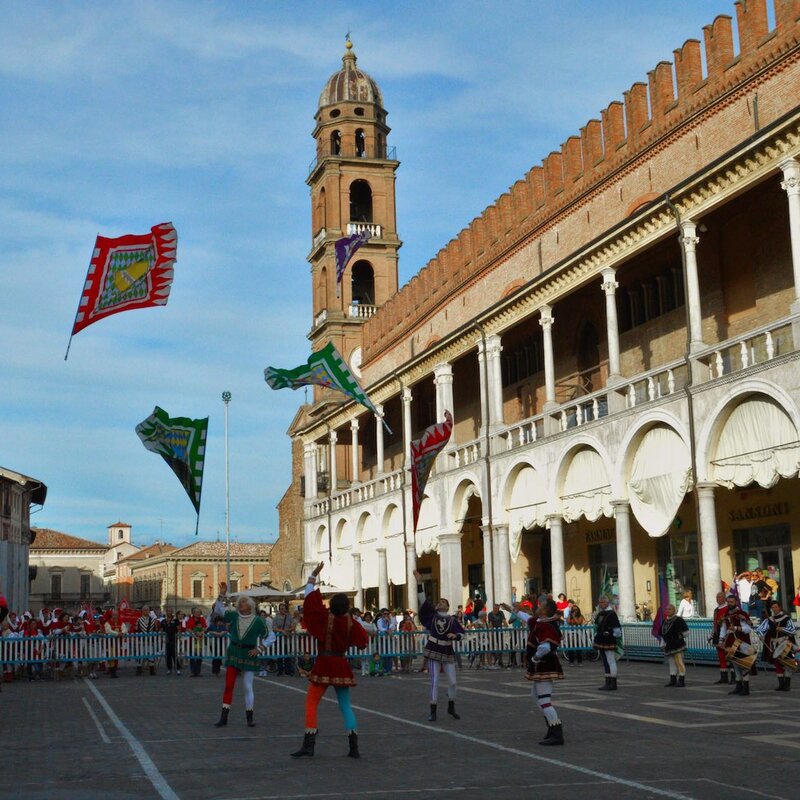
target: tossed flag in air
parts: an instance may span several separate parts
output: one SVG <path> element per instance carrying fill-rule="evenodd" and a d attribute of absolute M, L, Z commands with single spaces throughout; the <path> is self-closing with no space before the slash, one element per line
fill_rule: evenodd
<path fill-rule="evenodd" d="M 264 371 L 265 380 L 270 387 L 276 390 L 286 388 L 296 389 L 306 385 L 318 385 L 341 392 L 367 408 L 380 418 L 387 431 L 391 432 L 382 416 L 351 372 L 344 360 L 332 343 L 328 343 L 325 347 L 311 355 L 306 364 L 293 369 L 284 369 L 269 367 Z"/>
<path fill-rule="evenodd" d="M 371 235 L 369 229 L 364 230 L 341 238 L 335 242 L 336 276 L 337 288 L 342 281 L 345 270 L 348 263 L 357 250 L 370 239 Z"/>
<path fill-rule="evenodd" d="M 445 446 L 451 437 L 453 426 L 453 419 L 450 411 L 444 411 L 445 422 L 432 425 L 426 429 L 419 438 L 410 442 L 412 493 L 413 527 L 416 534 L 419 515 L 426 484 L 436 457 Z"/>
<path fill-rule="evenodd" d="M 146 449 L 161 456 L 175 473 L 188 495 L 198 516 L 198 528 L 208 418 L 194 420 L 182 417 L 172 418 L 160 407 L 156 406 L 152 414 L 136 426 L 136 432 Z"/>
<path fill-rule="evenodd" d="M 101 319 L 122 311 L 167 304 L 173 278 L 173 269 L 176 258 L 177 233 L 172 223 L 167 222 L 152 227 L 150 233 L 139 235 L 125 235 L 117 238 L 97 237 L 70 338 L 88 326 Z M 68 346 L 65 361 L 70 352 Z"/>

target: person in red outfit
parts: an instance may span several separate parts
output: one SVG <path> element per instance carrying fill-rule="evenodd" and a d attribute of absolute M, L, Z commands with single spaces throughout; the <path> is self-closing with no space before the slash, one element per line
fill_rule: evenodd
<path fill-rule="evenodd" d="M 317 716 L 318 706 L 328 686 L 333 686 L 349 737 L 349 757 L 359 758 L 357 726 L 350 698 L 350 687 L 356 684 L 346 653 L 349 647 L 366 648 L 369 642 L 368 633 L 349 613 L 349 600 L 345 594 L 336 594 L 331 598 L 330 609 L 325 607 L 319 590 L 315 588 L 316 579 L 325 564 L 319 563 L 309 578 L 305 590 L 305 598 L 303 608 L 303 624 L 307 631 L 318 641 L 318 652 L 316 660 L 308 676 L 309 684 L 306 700 L 305 721 L 306 727 L 302 748 L 290 755 L 296 758 L 313 756 L 317 731 Z"/>

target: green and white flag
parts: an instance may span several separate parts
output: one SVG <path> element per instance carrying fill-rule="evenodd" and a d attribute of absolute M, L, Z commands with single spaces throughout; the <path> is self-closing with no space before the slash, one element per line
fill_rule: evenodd
<path fill-rule="evenodd" d="M 182 417 L 172 418 L 160 407 L 156 406 L 152 414 L 136 426 L 136 432 L 146 449 L 161 456 L 171 468 L 188 494 L 198 516 L 198 527 L 208 418 L 194 420 Z"/>
<path fill-rule="evenodd" d="M 385 428 L 391 433 L 385 421 L 351 372 L 341 355 L 331 342 L 324 347 L 311 355 L 306 364 L 293 369 L 284 369 L 269 367 L 265 369 L 265 380 L 272 389 L 297 388 L 307 385 L 318 385 L 339 391 L 366 407 L 380 418 Z"/>

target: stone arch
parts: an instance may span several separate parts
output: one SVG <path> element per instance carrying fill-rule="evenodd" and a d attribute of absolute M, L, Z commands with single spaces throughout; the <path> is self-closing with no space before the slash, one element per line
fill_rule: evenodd
<path fill-rule="evenodd" d="M 511 466 L 504 477 L 501 496 L 502 515 L 509 527 L 509 549 L 512 560 L 516 562 L 520 553 L 523 531 L 535 527 L 544 527 L 548 508 L 546 484 L 542 471 L 531 460 L 521 459 Z"/>
<path fill-rule="evenodd" d="M 749 397 L 761 395 L 773 401 L 786 413 L 796 430 L 800 431 L 800 413 L 794 401 L 782 388 L 773 383 L 758 379 L 752 379 L 743 382 L 730 390 L 725 397 L 720 399 L 708 415 L 698 438 L 697 455 L 697 483 L 711 480 L 713 471 L 711 463 L 712 455 L 715 451 L 719 442 L 720 435 L 733 410 Z"/>
<path fill-rule="evenodd" d="M 314 537 L 315 555 L 327 559 L 329 553 L 327 531 L 327 526 L 323 524 L 318 527 Z"/>
<path fill-rule="evenodd" d="M 395 535 L 402 534 L 404 531 L 402 511 L 398 505 L 394 503 L 390 503 L 383 512 L 381 528 L 382 538 L 385 540 Z"/>
<path fill-rule="evenodd" d="M 601 516 L 612 517 L 613 513 L 610 502 L 612 494 L 610 469 L 613 465 L 605 448 L 591 436 L 581 436 L 578 441 L 570 443 L 563 453 L 555 473 L 555 486 L 551 496 L 556 498 L 559 512 L 567 523 L 583 516 L 590 521 L 595 521 Z"/>
<path fill-rule="evenodd" d="M 439 552 L 439 546 L 438 537 L 440 516 L 431 497 L 425 494 L 421 503 L 415 540 L 417 557 L 428 553 Z"/>
<path fill-rule="evenodd" d="M 471 475 L 461 479 L 457 485 L 450 504 L 449 504 L 451 515 L 452 529 L 455 531 L 461 529 L 470 499 L 474 496 L 481 498 L 481 493 L 479 487 L 479 482 Z"/>
<path fill-rule="evenodd" d="M 375 522 L 375 516 L 368 511 L 364 511 L 360 516 L 357 523 L 355 541 L 359 544 L 368 543 L 374 541 L 378 538 L 378 533 Z"/>

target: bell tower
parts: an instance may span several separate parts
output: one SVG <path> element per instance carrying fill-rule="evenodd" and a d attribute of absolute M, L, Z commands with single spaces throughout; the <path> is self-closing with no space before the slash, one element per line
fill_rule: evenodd
<path fill-rule="evenodd" d="M 313 322 L 309 337 L 314 351 L 332 341 L 359 378 L 362 340 L 361 325 L 398 290 L 398 252 L 401 245 L 396 229 L 395 192 L 395 172 L 399 165 L 394 148 L 388 144 L 387 114 L 379 86 L 367 73 L 358 68 L 352 42 L 347 38 L 341 69 L 329 78 L 320 96 L 313 134 L 316 141 L 316 152 L 307 181 L 310 188 L 312 208 L 312 246 L 308 257 L 311 267 L 313 303 Z M 367 229 L 371 238 L 350 258 L 341 283 L 337 287 L 336 276 L 335 243 L 337 239 Z"/>

